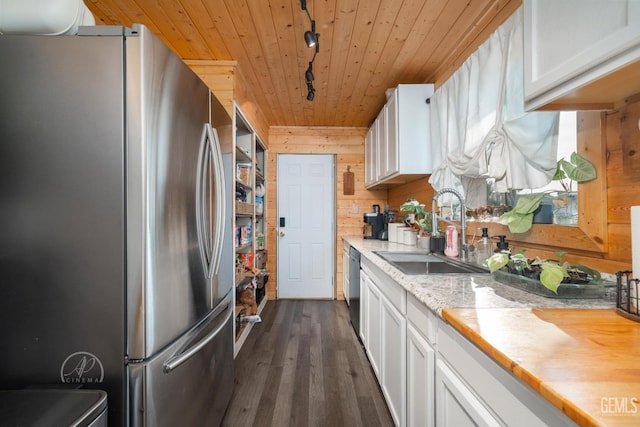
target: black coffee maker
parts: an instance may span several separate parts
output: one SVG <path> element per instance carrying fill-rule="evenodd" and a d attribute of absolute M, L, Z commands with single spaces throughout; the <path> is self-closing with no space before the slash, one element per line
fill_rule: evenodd
<path fill-rule="evenodd" d="M 363 216 L 364 225 L 363 228 L 363 239 L 378 239 L 380 235 L 385 229 L 385 225 L 384 214 L 380 212 L 380 206 L 374 203 L 373 208 L 374 212 L 364 213 Z"/>
<path fill-rule="evenodd" d="M 383 230 L 378 233 L 377 237 L 379 240 L 388 241 L 388 224 L 394 221 L 397 213 L 396 211 L 390 210 L 387 208 L 383 214 L 382 213 L 383 219 Z"/>

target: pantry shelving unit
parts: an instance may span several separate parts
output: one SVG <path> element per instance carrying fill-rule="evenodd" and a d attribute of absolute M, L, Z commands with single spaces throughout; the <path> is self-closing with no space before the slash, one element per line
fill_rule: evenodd
<path fill-rule="evenodd" d="M 266 284 L 268 280 L 268 273 L 266 269 L 266 255 L 267 251 L 266 238 L 266 164 L 267 149 L 238 106 L 236 104 L 234 117 L 235 139 L 234 161 L 235 171 L 234 181 L 235 193 L 234 204 L 235 254 L 235 347 L 234 354 L 238 353 L 254 324 L 255 318 L 251 318 L 251 306 L 245 304 L 248 296 L 255 296 L 258 316 L 266 304 Z"/>

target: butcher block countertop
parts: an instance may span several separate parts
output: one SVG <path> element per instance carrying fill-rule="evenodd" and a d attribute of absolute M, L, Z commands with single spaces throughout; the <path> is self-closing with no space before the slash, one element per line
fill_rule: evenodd
<path fill-rule="evenodd" d="M 443 308 L 441 314 L 445 320 L 505 368 L 521 379 L 581 426 L 640 426 L 640 323 L 629 320 L 617 314 L 614 309 L 562 308 Z"/>

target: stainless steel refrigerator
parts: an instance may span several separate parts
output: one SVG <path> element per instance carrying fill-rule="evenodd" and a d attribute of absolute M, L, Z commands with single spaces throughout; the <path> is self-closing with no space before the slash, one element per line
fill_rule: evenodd
<path fill-rule="evenodd" d="M 47 386 L 95 388 L 107 391 L 109 425 L 114 426 L 198 426 L 219 425 L 233 391 L 232 285 L 233 281 L 233 250 L 229 198 L 230 159 L 221 148 L 231 144 L 231 118 L 201 80 L 145 27 L 136 25 L 131 28 L 104 26 L 81 28 L 77 36 L 0 35 L 0 296 L 0 389 Z"/>

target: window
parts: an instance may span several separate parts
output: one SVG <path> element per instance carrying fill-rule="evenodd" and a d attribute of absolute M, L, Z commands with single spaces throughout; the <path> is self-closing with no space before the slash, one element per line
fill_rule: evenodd
<path fill-rule="evenodd" d="M 557 160 L 564 158 L 568 158 L 577 148 L 577 115 L 575 111 L 566 111 L 560 112 L 559 125 L 557 156 Z M 528 193 L 532 192 L 537 193 L 541 192 L 562 191 L 564 190 L 558 181 L 552 181 L 544 187 L 528 190 L 521 191 L 518 193 Z M 577 188 L 574 186 L 573 190 L 577 191 Z"/>

